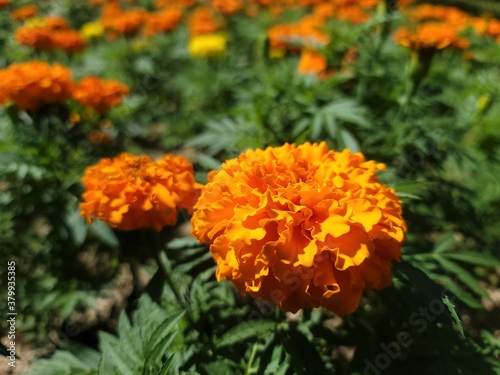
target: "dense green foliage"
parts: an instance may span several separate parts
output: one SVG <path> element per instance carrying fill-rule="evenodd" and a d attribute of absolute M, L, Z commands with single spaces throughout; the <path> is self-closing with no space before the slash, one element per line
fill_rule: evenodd
<path fill-rule="evenodd" d="M 356 25 L 336 20 L 327 23 L 331 41 L 324 54 L 337 71 L 346 52 L 355 48 L 358 56 L 349 75 L 334 74 L 327 80 L 297 73 L 298 54 L 279 59 L 268 58 L 267 28 L 276 22 L 268 11 L 251 18 L 239 13 L 227 19 L 228 46 L 225 55 L 216 59 L 193 59 L 187 50 L 188 34 L 185 24 L 171 34 L 92 41 L 84 52 L 69 56 L 61 52 L 37 52 L 14 43 L 12 35 L 16 25 L 7 12 L 0 13 L 0 67 L 34 58 L 68 65 L 76 78 L 91 74 L 121 80 L 132 89 L 124 103 L 101 116 L 90 113 L 73 125 L 69 114 L 83 110 L 76 103 L 48 106 L 36 112 L 18 111 L 12 106 L 0 107 L 0 255 L 2 266 L 15 260 L 18 339 L 44 347 L 37 355 L 51 357 L 34 362 L 33 375 L 97 374 L 101 375 L 128 374 L 499 374 L 500 338 L 492 333 L 500 327 L 483 308 L 488 296 L 486 286 L 500 287 L 500 137 L 497 126 L 500 115 L 500 42 L 468 31 L 474 59 L 463 59 L 460 52 L 446 49 L 435 54 L 430 70 L 414 95 L 408 95 L 410 52 L 380 31 L 387 25 L 392 31 L 407 20 L 397 12 Z M 321 308 L 287 315 L 270 303 L 241 296 L 230 283 L 215 281 L 215 264 L 207 248 L 184 234 L 188 218 L 183 214 L 176 228 L 166 228 L 159 234 L 146 231 L 120 232 L 99 221 L 88 225 L 78 212 L 82 191 L 81 177 L 85 167 L 122 151 L 156 156 L 172 150 L 187 155 L 195 164 L 197 180 L 205 183 L 208 172 L 248 148 L 326 140 L 331 149 L 361 151 L 369 158 L 388 164 L 388 170 L 380 174 L 381 181 L 394 188 L 403 201 L 408 233 L 401 262 L 393 266 L 393 287 L 367 293 L 355 314 L 341 318 Z M 124 268 L 131 274 L 131 290 L 122 304 L 106 316 L 83 324 L 80 318 L 122 285 Z M 41 2 L 45 10 L 65 16 L 77 28 L 98 16 L 86 2 Z M 96 131 L 106 133 L 110 142 L 92 142 L 88 136 Z M 279 21 L 299 19 L 304 10 L 286 12 Z M 472 321 L 462 326 L 463 315 Z"/>

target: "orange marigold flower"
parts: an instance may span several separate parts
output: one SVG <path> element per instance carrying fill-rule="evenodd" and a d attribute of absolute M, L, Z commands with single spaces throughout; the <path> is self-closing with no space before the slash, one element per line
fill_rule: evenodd
<path fill-rule="evenodd" d="M 53 33 L 52 38 L 54 48 L 61 49 L 68 52 L 77 52 L 81 51 L 85 49 L 86 43 L 84 39 L 81 34 L 77 31 L 73 30 L 61 30 Z"/>
<path fill-rule="evenodd" d="M 326 71 L 328 65 L 327 60 L 324 55 L 313 51 L 308 50 L 304 50 L 301 55 L 298 67 L 298 72 L 302 74 L 311 74 L 317 76 Z"/>
<path fill-rule="evenodd" d="M 0 0 L 0 7 L 6 7 L 10 5 L 10 0 Z"/>
<path fill-rule="evenodd" d="M 309 49 L 318 49 L 327 45 L 330 41 L 328 35 L 317 29 L 313 24 L 314 18 L 306 18 L 296 24 L 282 24 L 271 27 L 268 31 L 269 42 L 271 47 L 280 47 L 295 50 L 305 47 Z"/>
<path fill-rule="evenodd" d="M 197 0 L 155 0 L 155 7 L 160 9 L 162 8 L 175 6 L 181 8 L 188 8 L 194 5 L 196 1 Z"/>
<path fill-rule="evenodd" d="M 432 21 L 440 21 L 447 24 L 448 26 L 453 27 L 459 30 L 465 29 L 468 25 L 469 18 L 468 14 L 458 8 L 427 4 L 422 4 L 415 8 L 411 13 L 411 18 L 415 21 L 419 22 Z"/>
<path fill-rule="evenodd" d="M 34 110 L 46 104 L 63 102 L 70 98 L 72 93 L 74 84 L 71 71 L 67 68 L 59 64 L 49 65 L 48 63 L 40 61 L 32 61 L 25 63 L 13 64 L 5 69 L 0 71 L 0 90 L 8 100 L 13 101 L 19 109 L 25 109 Z"/>
<path fill-rule="evenodd" d="M 83 50 L 86 44 L 84 38 L 76 31 L 70 30 L 67 21 L 61 17 L 49 17 L 44 19 L 38 19 L 31 24 L 18 28 L 15 33 L 15 40 L 19 43 L 24 45 L 31 46 L 38 50 L 44 50 L 61 49 L 70 52 L 77 52 Z"/>
<path fill-rule="evenodd" d="M 59 16 L 51 16 L 44 19 L 44 27 L 53 31 L 60 30 L 66 30 L 70 29 L 68 21 L 64 18 Z"/>
<path fill-rule="evenodd" d="M 93 109 L 97 112 L 102 114 L 108 111 L 109 109 L 118 105 L 122 102 L 124 96 L 129 93 L 129 88 L 125 85 L 115 80 L 103 80 L 94 76 L 87 76 L 77 85 L 76 85 L 72 96 L 80 103 Z"/>
<path fill-rule="evenodd" d="M 154 13 L 150 13 L 146 19 L 145 31 L 146 35 L 151 36 L 158 33 L 163 33 L 167 32 L 172 31 L 176 28 L 181 20 L 183 15 L 182 11 L 177 8 L 168 8 Z"/>
<path fill-rule="evenodd" d="M 95 216 L 115 228 L 123 230 L 131 230 L 148 227 L 160 231 L 164 226 L 176 224 L 178 210 L 185 209 L 191 214 L 198 191 L 198 186 L 195 182 L 192 165 L 183 157 L 168 155 L 154 162 L 147 156 L 137 156 L 126 153 L 122 154 L 112 159 L 102 159 L 96 164 L 87 168 L 84 173 L 83 180 L 85 191 L 80 207 L 82 216 L 90 223 Z"/>
<path fill-rule="evenodd" d="M 38 13 L 38 7 L 34 5 L 28 5 L 18 8 L 11 12 L 11 18 L 15 20 L 24 20 L 34 16 Z"/>
<path fill-rule="evenodd" d="M 192 221 L 192 234 L 202 242 L 207 243 L 218 266 L 216 274 L 218 280 L 230 279 L 242 293 L 270 300 L 284 310 L 294 312 L 301 308 L 322 306 L 338 314 L 350 314 L 358 307 L 363 290 L 378 289 L 390 285 L 392 261 L 399 260 L 406 226 L 402 216 L 401 203 L 393 190 L 379 183 L 376 171 L 385 169 L 385 165 L 366 160 L 361 153 L 354 154 L 347 150 L 336 152 L 328 149 L 325 142 L 318 144 L 288 145 L 248 151 L 237 158 L 225 162 L 220 171 L 212 171 L 196 205 Z"/>
<path fill-rule="evenodd" d="M 22 45 L 30 46 L 40 51 L 49 50 L 53 49 L 53 45 L 52 32 L 49 30 L 42 27 L 21 27 L 16 30 L 14 35 L 16 42 Z"/>
<path fill-rule="evenodd" d="M 102 18 L 101 22 L 105 30 L 117 33 L 120 35 L 128 36 L 137 34 L 141 27 L 145 21 L 147 13 L 144 9 L 132 9 L 134 10 L 122 11 L 118 12 L 111 15 L 107 15 Z"/>
<path fill-rule="evenodd" d="M 220 13 L 228 15 L 233 14 L 237 12 L 242 9 L 243 9 L 243 5 L 241 0 L 212 0 L 212 4 Z"/>
<path fill-rule="evenodd" d="M 464 49 L 468 47 L 469 43 L 467 39 L 462 38 L 457 34 L 457 30 L 445 24 L 437 23 L 427 23 L 418 27 L 414 32 L 405 27 L 398 29 L 394 37 L 397 44 L 407 47 L 414 51 L 425 50 L 435 50 L 447 48 L 447 47 L 459 49 Z"/>
<path fill-rule="evenodd" d="M 192 12 L 188 20 L 190 35 L 212 34 L 224 28 L 224 24 L 216 19 L 214 13 L 210 10 L 206 8 L 199 7 Z"/>

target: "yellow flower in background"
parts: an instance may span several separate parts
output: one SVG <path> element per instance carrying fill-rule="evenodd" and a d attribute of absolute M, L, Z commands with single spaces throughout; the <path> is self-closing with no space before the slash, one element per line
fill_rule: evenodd
<path fill-rule="evenodd" d="M 400 201 L 393 190 L 379 182 L 376 172 L 385 169 L 385 165 L 366 160 L 364 154 L 329 150 L 326 142 L 318 144 L 289 145 L 248 151 L 237 158 L 226 161 L 218 171 L 212 171 L 196 205 L 192 221 L 192 234 L 200 241 L 210 245 L 211 252 L 218 265 L 216 275 L 218 280 L 227 279 L 232 281 L 242 293 L 269 300 L 285 311 L 295 312 L 301 308 L 322 306 L 338 314 L 350 314 L 357 308 L 364 290 L 381 289 L 391 284 L 392 260 L 399 260 L 406 230 Z"/>
<path fill-rule="evenodd" d="M 83 24 L 80 30 L 80 32 L 84 39 L 88 41 L 102 37 L 104 33 L 104 29 L 100 22 L 88 22 L 84 24 Z"/>
<path fill-rule="evenodd" d="M 198 35 L 191 37 L 188 47 L 190 53 L 192 57 L 199 58 L 207 58 L 216 57 L 221 55 L 226 51 L 227 37 L 222 34 L 206 34 L 204 35 Z"/>

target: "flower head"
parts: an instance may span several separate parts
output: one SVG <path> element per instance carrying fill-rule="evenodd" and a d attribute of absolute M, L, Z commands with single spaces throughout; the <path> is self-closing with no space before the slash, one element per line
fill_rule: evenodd
<path fill-rule="evenodd" d="M 212 34 L 224 28 L 224 24 L 219 20 L 217 20 L 215 15 L 209 8 L 198 7 L 191 13 L 188 20 L 190 35 Z"/>
<path fill-rule="evenodd" d="M 31 46 L 38 50 L 47 50 L 60 49 L 69 52 L 79 52 L 85 48 L 85 41 L 79 32 L 69 29 L 69 25 L 65 19 L 61 17 L 50 17 L 46 18 L 38 18 L 32 19 L 23 26 L 17 29 L 15 34 L 15 38 L 17 42 L 24 45 Z"/>
<path fill-rule="evenodd" d="M 94 76 L 87 76 L 77 85 L 76 85 L 72 96 L 79 102 L 86 106 L 90 107 L 99 113 L 105 113 L 111 108 L 118 105 L 122 102 L 124 96 L 129 93 L 129 88 L 125 85 L 115 80 L 103 80 Z"/>
<path fill-rule="evenodd" d="M 145 31 L 146 35 L 150 36 L 159 33 L 163 33 L 173 31 L 177 27 L 181 20 L 183 14 L 181 10 L 177 8 L 167 8 L 154 13 L 150 13 L 146 19 Z"/>
<path fill-rule="evenodd" d="M 397 44 L 407 47 L 414 51 L 427 50 L 438 50 L 446 48 L 466 49 L 469 45 L 468 40 L 463 38 L 458 35 L 457 30 L 445 24 L 439 23 L 427 23 L 420 26 L 414 31 L 412 31 L 405 27 L 398 29 L 394 37 Z"/>
<path fill-rule="evenodd" d="M 363 290 L 383 288 L 391 283 L 391 263 L 400 257 L 406 226 L 402 216 L 401 203 L 392 189 L 380 184 L 375 172 L 384 169 L 385 165 L 366 160 L 361 153 L 331 151 L 324 142 L 319 144 L 288 145 L 251 150 L 224 163 L 221 170 L 211 172 L 207 183 L 203 188 L 192 218 L 192 234 L 202 242 L 209 244 L 211 252 L 218 265 L 217 278 L 231 280 L 242 293 L 272 301 L 285 311 L 296 311 L 301 308 L 323 306 L 338 314 L 351 314 L 358 306 Z"/>
<path fill-rule="evenodd" d="M 326 58 L 321 54 L 313 51 L 305 50 L 302 52 L 298 67 L 298 72 L 302 74 L 310 74 L 318 76 L 326 71 L 328 63 Z"/>
<path fill-rule="evenodd" d="M 225 35 L 221 34 L 208 34 L 204 35 L 199 35 L 191 37 L 188 47 L 190 53 L 192 57 L 199 58 L 207 58 L 216 57 L 222 55 L 226 49 L 227 39 Z"/>
<path fill-rule="evenodd" d="M 25 63 L 13 64 L 3 70 L 0 70 L 0 92 L 3 92 L 4 101 L 10 100 L 14 102 L 18 108 L 34 110 L 45 104 L 63 102 L 70 98 L 73 90 L 74 85 L 71 70 L 59 64 L 49 65 L 48 63 L 40 61 L 32 61 Z"/>
<path fill-rule="evenodd" d="M 38 13 L 38 7 L 35 5 L 26 5 L 19 8 L 18 8 L 11 12 L 11 18 L 15 20 L 24 20 L 30 18 L 34 16 Z"/>
<path fill-rule="evenodd" d="M 83 24 L 80 30 L 80 32 L 84 39 L 88 41 L 94 39 L 96 39 L 100 37 L 104 34 L 104 29 L 101 23 L 99 22 L 88 22 L 84 24 Z"/>
<path fill-rule="evenodd" d="M 115 228 L 123 230 L 132 230 L 142 228 L 153 228 L 159 232 L 164 226 L 176 224 L 178 210 L 185 209 L 191 213 L 197 194 L 197 185 L 194 180 L 193 167 L 184 157 L 168 155 L 154 162 L 147 156 L 137 156 L 126 153 L 122 154 L 112 159 L 102 159 L 96 164 L 87 168 L 84 173 L 83 180 L 85 191 L 81 205 L 81 213 L 89 223 L 96 217 Z"/>

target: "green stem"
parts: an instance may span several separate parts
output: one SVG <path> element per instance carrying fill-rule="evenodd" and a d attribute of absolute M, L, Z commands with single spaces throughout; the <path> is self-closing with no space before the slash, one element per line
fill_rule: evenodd
<path fill-rule="evenodd" d="M 254 343 L 246 368 L 245 375 L 250 375 L 254 372 L 252 368 L 252 365 L 255 359 L 255 358 L 257 351 L 257 343 Z"/>
<path fill-rule="evenodd" d="M 180 306 L 185 310 L 186 310 L 186 314 L 190 324 L 194 324 L 194 321 L 191 310 L 189 306 L 183 298 L 175 282 L 172 277 L 172 270 L 170 266 L 170 262 L 165 252 L 161 251 L 158 254 L 158 264 L 163 270 L 165 277 L 167 283 L 174 294 L 175 297 Z"/>

